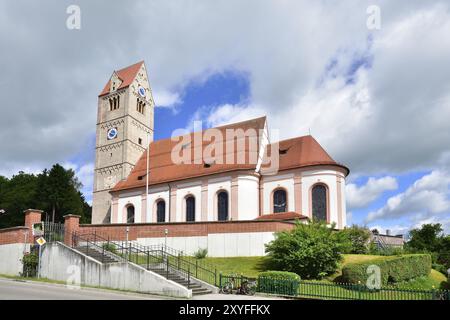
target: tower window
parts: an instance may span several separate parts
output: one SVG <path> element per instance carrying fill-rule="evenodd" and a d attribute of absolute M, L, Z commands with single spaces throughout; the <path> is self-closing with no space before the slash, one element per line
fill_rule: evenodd
<path fill-rule="evenodd" d="M 145 102 L 142 101 L 137 98 L 137 104 L 136 109 L 139 113 L 144 114 L 145 112 Z"/>

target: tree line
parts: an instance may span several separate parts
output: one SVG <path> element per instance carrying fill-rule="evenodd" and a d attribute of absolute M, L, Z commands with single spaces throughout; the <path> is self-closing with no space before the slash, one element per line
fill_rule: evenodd
<path fill-rule="evenodd" d="M 24 225 L 24 215 L 23 211 L 30 208 L 39 209 L 44 211 L 42 219 L 54 222 L 63 222 L 63 216 L 67 214 L 72 214 L 81 215 L 81 223 L 90 223 L 92 208 L 86 201 L 80 190 L 82 186 L 72 169 L 66 169 L 58 164 L 54 164 L 50 170 L 44 169 L 40 174 L 32 174 L 21 172 L 9 178 L 0 175 L 0 228 L 5 228 Z"/>

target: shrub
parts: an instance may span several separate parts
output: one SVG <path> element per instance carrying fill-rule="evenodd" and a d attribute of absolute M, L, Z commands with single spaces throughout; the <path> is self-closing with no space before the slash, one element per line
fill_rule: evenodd
<path fill-rule="evenodd" d="M 389 283 L 396 283 L 422 276 L 428 276 L 431 270 L 431 257 L 427 254 L 411 254 L 401 256 L 389 257 L 376 259 L 362 263 L 347 264 L 342 270 L 342 278 L 344 282 L 355 283 L 361 283 L 365 284 L 370 274 L 366 273 L 370 265 L 375 265 L 379 267 L 381 272 L 381 285 L 386 285 Z"/>
<path fill-rule="evenodd" d="M 323 222 L 312 222 L 309 224 L 302 224 L 298 222 L 293 230 L 280 232 L 275 235 L 275 239 L 266 246 L 267 257 L 271 265 L 278 270 L 293 272 L 299 275 L 303 278 L 310 279 L 320 278 L 333 273 L 337 270 L 339 263 L 342 259 L 341 253 L 344 246 L 342 236 L 339 232 L 335 232 Z"/>
<path fill-rule="evenodd" d="M 432 268 L 447 276 L 447 270 L 445 266 L 441 264 L 436 263 L 432 263 Z"/>
<path fill-rule="evenodd" d="M 300 276 L 296 274 L 291 272 L 275 271 L 267 271 L 259 274 L 258 279 L 258 291 L 260 292 L 276 294 L 287 295 L 296 295 L 298 291 Z"/>
<path fill-rule="evenodd" d="M 105 251 L 108 251 L 115 254 L 117 253 L 117 249 L 116 245 L 115 245 L 111 243 L 104 243 L 102 246 Z"/>
<path fill-rule="evenodd" d="M 374 242 L 371 242 L 369 246 L 369 254 L 374 255 L 387 256 L 400 255 L 405 254 L 405 250 L 401 247 L 391 246 L 385 248 L 381 248 L 377 246 Z"/>
<path fill-rule="evenodd" d="M 26 277 L 35 277 L 37 274 L 37 269 L 39 261 L 39 256 L 35 253 L 28 253 L 26 254 L 25 254 L 21 260 L 21 261 L 23 265 L 23 271 L 21 275 L 21 276 Z"/>
<path fill-rule="evenodd" d="M 341 234 L 348 239 L 349 247 L 347 247 L 343 253 L 358 254 L 366 254 L 369 249 L 369 241 L 371 234 L 370 229 L 363 227 L 359 227 L 356 225 L 352 225 L 351 227 L 343 229 L 344 230 L 339 231 Z"/>
<path fill-rule="evenodd" d="M 204 249 L 200 249 L 194 253 L 195 258 L 198 259 L 203 259 L 207 257 L 208 251 L 205 247 Z"/>

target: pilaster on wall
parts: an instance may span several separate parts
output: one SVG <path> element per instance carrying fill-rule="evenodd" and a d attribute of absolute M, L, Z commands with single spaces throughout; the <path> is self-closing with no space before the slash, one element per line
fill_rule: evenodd
<path fill-rule="evenodd" d="M 301 173 L 299 172 L 295 172 L 294 177 L 294 194 L 295 212 L 296 212 L 300 214 L 303 214 L 302 209 L 302 180 Z"/>
<path fill-rule="evenodd" d="M 201 202 L 202 200 L 201 209 L 201 217 L 202 221 L 208 221 L 208 182 L 209 181 L 205 180 L 203 182 L 202 180 L 201 195 Z"/>
<path fill-rule="evenodd" d="M 173 185 L 171 185 L 170 188 L 170 200 L 169 217 L 169 221 L 172 222 L 176 222 L 176 209 L 177 191 L 177 187 Z"/>
<path fill-rule="evenodd" d="M 71 214 L 64 216 L 65 222 L 65 226 L 64 243 L 69 246 L 72 246 L 72 236 L 73 234 L 78 232 L 79 230 L 79 222 L 80 216 L 76 215 L 69 215 Z"/>
<path fill-rule="evenodd" d="M 39 223 L 41 222 L 42 210 L 32 209 L 28 209 L 24 211 L 25 217 L 25 225 L 28 229 L 28 237 L 27 242 L 32 243 L 34 243 L 34 238 L 32 232 L 33 223 L 34 224 Z"/>
<path fill-rule="evenodd" d="M 238 176 L 234 176 L 232 177 L 231 188 L 231 220 L 237 221 L 239 219 L 238 206 Z"/>

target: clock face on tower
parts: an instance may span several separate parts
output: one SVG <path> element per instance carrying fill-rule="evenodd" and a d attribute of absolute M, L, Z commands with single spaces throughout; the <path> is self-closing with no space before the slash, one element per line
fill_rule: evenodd
<path fill-rule="evenodd" d="M 140 86 L 138 88 L 138 92 L 140 96 L 144 98 L 146 96 L 146 92 L 144 87 Z"/>
<path fill-rule="evenodd" d="M 116 138 L 118 134 L 118 132 L 117 128 L 112 128 L 107 131 L 107 138 L 108 140 L 112 140 Z"/>

